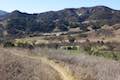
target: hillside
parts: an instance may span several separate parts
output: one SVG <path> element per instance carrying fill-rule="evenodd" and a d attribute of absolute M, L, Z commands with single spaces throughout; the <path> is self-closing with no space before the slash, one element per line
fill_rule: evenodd
<path fill-rule="evenodd" d="M 0 53 L 0 67 L 1 65 L 0 70 L 1 70 L 0 73 L 0 80 L 64 80 L 62 79 L 61 78 L 57 71 L 49 65 L 43 62 L 39 59 L 40 60 L 36 59 L 27 57 L 23 57 L 15 55 L 16 53 L 17 52 L 12 52 L 12 51 L 1 48 L 0 47 L 1 52 Z M 24 50 L 24 54 L 30 53 L 28 51 Z M 19 53 L 18 51 L 17 53 Z M 44 77 L 45 76 L 47 77 Z"/>
<path fill-rule="evenodd" d="M 58 51 L 52 50 L 52 52 L 51 54 L 51 50 L 41 49 L 36 49 L 32 51 L 33 52 L 23 49 L 14 48 L 10 48 L 4 49 L 6 48 L 0 48 L 0 70 L 0 79 L 3 80 L 119 80 L 120 70 L 119 65 L 120 67 L 120 63 L 116 61 L 112 60 L 110 60 L 93 56 L 83 55 L 81 54 L 76 56 L 74 55 L 70 55 L 62 53 L 61 52 L 63 51 Z M 39 53 L 34 53 L 37 52 Z M 40 53 L 43 52 L 45 53 Z"/>
<path fill-rule="evenodd" d="M 88 7 L 76 8 L 71 8 L 58 11 L 51 11 L 42 13 L 30 14 L 21 12 L 17 10 L 16 10 L 8 14 L 7 14 L 2 18 L 1 19 L 0 23 L 0 27 L 3 32 L 0 34 L 5 35 L 2 33 L 6 32 L 6 35 L 4 36 L 20 37 L 25 36 L 30 34 L 34 34 L 38 35 L 40 33 L 47 33 L 57 31 L 61 32 L 64 31 L 68 31 L 72 28 L 80 28 L 80 30 L 84 32 L 89 31 L 88 27 L 92 28 L 92 30 L 102 29 L 101 28 L 102 26 L 107 25 L 111 26 L 115 24 L 119 24 L 120 22 L 120 10 L 116 10 L 109 8 L 105 6 L 96 6 L 94 7 Z"/>

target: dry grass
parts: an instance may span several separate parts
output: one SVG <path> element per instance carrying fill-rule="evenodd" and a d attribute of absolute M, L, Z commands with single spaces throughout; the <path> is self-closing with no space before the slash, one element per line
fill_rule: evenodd
<path fill-rule="evenodd" d="M 48 58 L 56 61 L 56 63 L 58 63 L 64 66 L 64 67 L 68 67 L 68 69 L 72 71 L 73 75 L 79 80 L 120 80 L 120 63 L 116 61 L 112 60 L 108 60 L 103 58 L 91 56 L 86 55 L 82 54 L 75 56 L 77 55 L 69 55 L 64 53 L 66 52 L 59 50 L 47 49 L 41 49 L 37 48 L 37 49 L 30 51 L 32 52 L 22 49 L 2 49 L 1 47 L 0 52 L 0 80 L 61 80 L 60 77 L 55 70 L 48 65 L 40 61 L 32 59 L 19 57 L 12 55 L 11 51 L 16 53 L 17 52 L 20 54 L 25 54 L 31 53 L 37 56 L 43 56 L 48 57 Z M 28 54 L 30 55 L 32 54 Z"/>
<path fill-rule="evenodd" d="M 0 80 L 61 80 L 61 79 L 57 72 L 52 68 L 48 65 L 43 63 L 40 61 L 32 59 L 26 58 L 18 57 L 14 55 L 11 55 L 13 54 L 9 52 L 12 50 L 14 52 L 14 50 L 16 49 L 3 49 L 1 47 L 0 52 Z M 17 51 L 22 54 L 23 53 L 25 54 L 29 52 L 23 49 L 19 49 L 18 51 L 18 48 L 15 52 Z"/>
<path fill-rule="evenodd" d="M 51 59 L 56 60 L 56 62 L 62 63 L 63 64 L 64 62 L 64 66 L 69 66 L 69 68 L 78 79 L 79 80 L 120 80 L 120 63 L 116 61 L 112 60 L 108 60 L 100 57 L 89 56 L 82 54 L 76 56 L 74 55 L 70 55 L 64 54 L 64 51 L 57 50 L 45 49 L 37 49 L 36 48 L 35 53 L 38 52 L 36 53 L 41 52 L 45 54 L 39 54 L 41 55 L 45 55 L 43 56 L 47 55 L 47 57 Z"/>

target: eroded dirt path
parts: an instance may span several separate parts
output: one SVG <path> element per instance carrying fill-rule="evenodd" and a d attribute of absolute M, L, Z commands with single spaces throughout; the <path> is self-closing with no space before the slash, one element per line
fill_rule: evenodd
<path fill-rule="evenodd" d="M 43 63 L 47 64 L 55 70 L 56 70 L 62 79 L 63 80 L 77 80 L 68 69 L 64 67 L 57 63 L 56 63 L 52 60 L 50 60 L 44 57 L 36 56 L 32 56 L 24 54 L 14 53 L 16 52 L 12 53 L 14 52 L 11 52 L 12 54 L 20 57 L 28 58 L 42 61 Z"/>

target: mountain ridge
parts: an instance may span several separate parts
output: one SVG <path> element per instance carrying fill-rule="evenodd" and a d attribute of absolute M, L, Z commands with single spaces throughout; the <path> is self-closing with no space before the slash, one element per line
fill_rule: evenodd
<path fill-rule="evenodd" d="M 119 24 L 120 22 L 120 10 L 115 10 L 105 6 L 93 6 L 95 7 L 90 7 L 72 8 L 67 8 L 62 10 L 56 11 L 52 11 L 41 13 L 28 14 L 28 13 L 21 12 L 17 10 L 16 10 L 10 13 L 5 16 L 4 17 L 0 22 L 2 27 L 6 30 L 9 35 L 14 36 L 22 36 L 37 33 L 46 33 L 53 32 L 57 27 L 58 31 L 69 31 L 70 28 L 74 28 L 78 27 L 79 28 L 83 31 L 89 31 L 88 28 L 90 25 L 93 30 L 98 29 L 105 25 L 110 25 L 110 26 L 115 24 Z"/>

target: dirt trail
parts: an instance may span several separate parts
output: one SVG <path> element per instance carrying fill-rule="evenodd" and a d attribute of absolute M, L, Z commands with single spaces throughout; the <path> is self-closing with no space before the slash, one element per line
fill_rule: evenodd
<path fill-rule="evenodd" d="M 15 55 L 20 57 L 29 58 L 37 60 L 41 60 L 43 63 L 47 64 L 53 68 L 55 70 L 56 70 L 62 79 L 63 80 L 77 80 L 68 69 L 67 71 L 67 68 L 65 68 L 57 63 L 56 63 L 52 60 L 50 60 L 44 57 L 36 56 L 31 56 L 23 54 L 13 53 Z"/>

